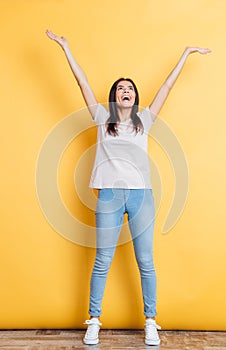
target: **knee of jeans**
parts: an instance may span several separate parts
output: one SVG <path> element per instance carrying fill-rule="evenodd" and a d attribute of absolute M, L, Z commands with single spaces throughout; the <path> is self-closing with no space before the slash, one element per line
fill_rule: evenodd
<path fill-rule="evenodd" d="M 140 270 L 144 271 L 145 272 L 150 272 L 154 270 L 154 265 L 153 258 L 150 256 L 145 257 L 147 256 L 143 257 L 138 257 L 137 260 L 138 265 Z"/>
<path fill-rule="evenodd" d="M 95 262 L 95 266 L 94 267 L 96 271 L 97 269 L 99 273 L 100 272 L 104 273 L 108 271 L 110 267 L 112 260 L 112 256 L 107 254 L 99 253 L 98 252 L 96 258 Z"/>

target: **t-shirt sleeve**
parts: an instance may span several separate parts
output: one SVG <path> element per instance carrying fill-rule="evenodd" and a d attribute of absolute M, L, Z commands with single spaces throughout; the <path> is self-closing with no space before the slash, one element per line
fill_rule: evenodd
<path fill-rule="evenodd" d="M 99 103 L 97 107 L 97 108 L 94 119 L 93 120 L 97 125 L 104 124 L 105 124 L 105 123 L 109 116 L 109 112 Z"/>
<path fill-rule="evenodd" d="M 145 131 L 148 132 L 154 123 L 153 117 L 151 112 L 150 111 L 149 107 L 147 107 L 145 108 L 139 112 L 138 111 L 138 116 L 139 116 L 143 124 Z"/>

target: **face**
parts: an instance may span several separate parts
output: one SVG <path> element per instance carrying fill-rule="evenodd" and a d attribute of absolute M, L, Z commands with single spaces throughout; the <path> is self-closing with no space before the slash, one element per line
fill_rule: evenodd
<path fill-rule="evenodd" d="M 122 80 L 117 84 L 116 91 L 116 102 L 119 107 L 127 108 L 131 108 L 134 104 L 135 102 L 136 94 L 132 83 L 131 82 Z"/>

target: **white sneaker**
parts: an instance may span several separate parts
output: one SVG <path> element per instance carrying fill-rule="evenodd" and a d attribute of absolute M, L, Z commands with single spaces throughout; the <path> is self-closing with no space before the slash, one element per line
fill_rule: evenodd
<path fill-rule="evenodd" d="M 145 344 L 148 345 L 159 345 L 160 343 L 159 335 L 158 334 L 157 329 L 161 329 L 161 327 L 157 325 L 154 319 L 147 319 L 145 325 Z"/>
<path fill-rule="evenodd" d="M 87 320 L 83 323 L 88 325 L 88 326 L 87 330 L 83 339 L 84 344 L 89 345 L 95 345 L 99 343 L 98 332 L 99 334 L 100 326 L 102 325 L 97 318 L 93 318 L 89 320 Z"/>

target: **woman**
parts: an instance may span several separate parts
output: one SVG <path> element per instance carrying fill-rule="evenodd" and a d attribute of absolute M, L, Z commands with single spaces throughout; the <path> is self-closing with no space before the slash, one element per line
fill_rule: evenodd
<path fill-rule="evenodd" d="M 64 37 L 60 37 L 47 30 L 46 32 L 49 38 L 55 40 L 63 49 L 73 73 L 78 83 L 88 108 L 98 128 L 98 140 L 95 161 L 89 187 L 98 189 L 98 198 L 96 210 L 96 220 L 97 240 L 96 257 L 91 279 L 90 294 L 90 306 L 89 311 L 90 319 L 85 322 L 88 326 L 83 342 L 88 345 L 98 344 L 99 340 L 98 335 L 101 324 L 99 319 L 102 312 L 101 308 L 107 275 L 113 258 L 123 220 L 124 214 L 128 213 L 128 221 L 133 241 L 134 250 L 140 273 L 144 306 L 144 313 L 146 317 L 145 328 L 145 345 L 159 345 L 160 341 L 157 329 L 161 328 L 155 323 L 156 309 L 156 277 L 152 252 L 155 212 L 152 191 L 147 151 L 148 133 L 180 73 L 189 54 L 196 52 L 203 54 L 209 53 L 211 50 L 194 47 L 187 47 L 176 65 L 159 90 L 150 106 L 138 113 L 139 97 L 136 86 L 132 80 L 127 78 L 120 78 L 112 86 L 109 97 L 109 113 L 103 106 L 98 103 L 83 71 L 76 61 L 71 52 L 67 41 Z"/>

